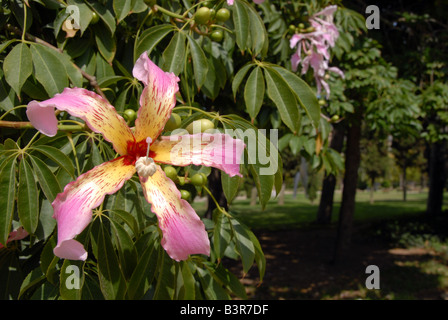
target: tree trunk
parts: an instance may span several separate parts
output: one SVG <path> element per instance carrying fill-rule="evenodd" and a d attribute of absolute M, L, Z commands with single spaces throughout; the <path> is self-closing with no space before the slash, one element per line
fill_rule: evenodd
<path fill-rule="evenodd" d="M 429 191 L 427 205 L 427 213 L 432 216 L 437 216 L 441 215 L 442 211 L 443 199 L 443 193 L 446 181 L 446 175 L 447 171 L 446 164 L 446 142 L 442 141 L 434 143 L 430 146 L 429 165 Z"/>
<path fill-rule="evenodd" d="M 220 170 L 216 169 L 217 168 L 212 168 L 210 175 L 208 177 L 208 185 L 211 192 L 216 200 L 220 206 L 226 210 L 228 210 L 227 200 L 225 196 L 222 188 Z M 212 219 L 213 211 L 217 206 L 209 194 L 208 196 L 208 206 L 207 210 L 205 214 L 205 218 Z"/>
<path fill-rule="evenodd" d="M 278 205 L 284 205 L 285 192 L 286 188 L 286 185 L 287 184 L 283 183 L 280 191 L 278 197 Z"/>
<path fill-rule="evenodd" d="M 406 201 L 407 199 L 407 183 L 406 168 L 407 170 L 406 166 L 403 166 L 403 201 Z"/>
<path fill-rule="evenodd" d="M 258 192 L 256 187 L 254 186 L 253 186 L 251 191 L 251 195 L 250 200 L 251 198 L 250 204 L 251 206 L 255 206 L 257 203 L 257 194 Z"/>
<path fill-rule="evenodd" d="M 369 203 L 372 204 L 374 203 L 374 199 L 375 183 L 375 177 L 372 177 L 371 180 L 370 196 L 370 200 Z"/>
<path fill-rule="evenodd" d="M 347 141 L 345 155 L 345 166 L 344 185 L 342 198 L 342 202 L 339 215 L 338 231 L 334 258 L 333 262 L 337 263 L 342 259 L 350 244 L 351 238 L 353 219 L 355 207 L 355 200 L 358 176 L 358 171 L 360 163 L 360 141 L 361 135 L 362 109 L 361 107 L 356 110 L 347 132 Z"/>
<path fill-rule="evenodd" d="M 320 202 L 317 214 L 317 223 L 322 224 L 327 224 L 331 223 L 332 213 L 333 209 L 334 193 L 337 180 L 333 173 L 325 176 L 323 182 L 321 195 Z M 345 129 L 341 123 L 339 123 L 334 125 L 333 136 L 330 143 L 331 148 L 338 152 L 342 151 L 345 133 Z"/>

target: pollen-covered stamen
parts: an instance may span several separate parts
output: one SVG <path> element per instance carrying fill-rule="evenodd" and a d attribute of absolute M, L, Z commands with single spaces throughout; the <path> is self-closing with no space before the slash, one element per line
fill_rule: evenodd
<path fill-rule="evenodd" d="M 150 145 L 152 143 L 152 139 L 149 137 L 146 139 L 147 145 L 148 143 L 146 157 L 139 157 L 135 164 L 135 166 L 136 170 L 140 177 L 148 178 L 149 177 L 153 175 L 157 171 L 157 167 L 153 159 L 149 157 Z"/>
<path fill-rule="evenodd" d="M 148 158 L 149 156 L 150 146 L 152 142 L 152 139 L 149 137 L 148 136 L 146 140 L 147 144 L 148 144 L 146 157 Z"/>

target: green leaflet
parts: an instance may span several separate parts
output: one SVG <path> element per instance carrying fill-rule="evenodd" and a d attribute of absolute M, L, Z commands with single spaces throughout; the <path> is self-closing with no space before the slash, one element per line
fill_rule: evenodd
<path fill-rule="evenodd" d="M 6 57 L 3 64 L 3 69 L 7 83 L 11 86 L 18 96 L 20 97 L 20 93 L 23 85 L 33 71 L 32 55 L 30 50 L 27 45 L 23 43 L 19 43 L 12 49 Z"/>
<path fill-rule="evenodd" d="M 17 198 L 17 208 L 19 217 L 21 222 L 23 226 L 30 234 L 34 233 L 37 227 L 39 215 L 39 209 L 38 192 L 32 168 L 25 159 L 21 159 L 19 166 L 19 182 Z"/>
<path fill-rule="evenodd" d="M 43 87 L 49 96 L 52 96 L 63 91 L 67 87 L 69 82 L 65 66 L 62 63 L 53 50 L 39 44 L 32 44 L 31 47 L 32 59 L 35 73 L 34 74 L 36 78 Z"/>
<path fill-rule="evenodd" d="M 108 231 L 104 230 L 104 226 L 100 224 L 99 228 L 97 245 L 98 247 L 97 253 L 98 267 L 98 274 L 100 282 L 100 288 L 105 298 L 109 300 L 122 299 L 125 297 L 126 288 L 126 284 L 124 276 L 120 267 L 119 262 Z"/>
<path fill-rule="evenodd" d="M 265 81 L 263 75 L 262 68 L 257 66 L 251 73 L 248 78 L 246 84 L 244 92 L 244 97 L 247 110 L 252 120 L 254 120 L 258 114 L 260 110 L 264 100 L 265 90 Z"/>
<path fill-rule="evenodd" d="M 280 114 L 282 120 L 287 127 L 293 132 L 297 132 L 300 126 L 298 104 L 295 95 L 291 90 L 287 83 L 281 75 L 274 69 L 266 66 L 265 71 L 265 76 L 267 84 L 267 92 L 269 97 L 274 103 L 277 107 Z"/>
<path fill-rule="evenodd" d="M 136 61 L 141 54 L 146 51 L 150 55 L 152 51 L 161 40 L 166 37 L 169 33 L 173 31 L 173 27 L 170 25 L 158 25 L 145 30 L 138 38 L 136 42 L 136 46 L 134 54 L 134 61 Z"/>
<path fill-rule="evenodd" d="M 201 47 L 196 40 L 191 37 L 192 36 L 187 35 L 187 37 L 190 48 L 191 55 L 193 63 L 194 77 L 197 87 L 200 88 L 205 82 L 208 70 L 208 64 L 207 59 Z"/>
<path fill-rule="evenodd" d="M 16 156 L 9 157 L 9 159 L 2 163 L 0 173 L 0 194 L 2 195 L 0 198 L 0 243 L 5 245 L 9 235 L 11 228 L 12 219 L 14 211 L 14 206 L 16 191 Z"/>
<path fill-rule="evenodd" d="M 163 53 L 164 66 L 164 70 L 168 72 L 172 72 L 178 76 L 182 70 L 184 66 L 185 61 L 184 61 L 186 49 L 186 36 L 184 32 L 180 31 L 176 32 L 167 47 Z"/>

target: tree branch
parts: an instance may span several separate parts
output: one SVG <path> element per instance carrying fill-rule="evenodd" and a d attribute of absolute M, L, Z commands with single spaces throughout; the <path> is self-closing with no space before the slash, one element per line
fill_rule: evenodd
<path fill-rule="evenodd" d="M 0 128 L 4 128 L 25 129 L 34 129 L 34 126 L 30 123 L 32 122 L 9 121 L 0 120 Z M 90 131 L 86 124 L 82 125 L 67 125 L 59 124 L 58 126 L 58 130 L 63 131 Z"/>

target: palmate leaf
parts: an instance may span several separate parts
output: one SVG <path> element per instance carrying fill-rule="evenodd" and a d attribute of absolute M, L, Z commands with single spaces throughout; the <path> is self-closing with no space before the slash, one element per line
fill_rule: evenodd
<path fill-rule="evenodd" d="M 116 220 L 111 219 L 111 228 L 114 241 L 115 245 L 116 245 L 121 268 L 126 279 L 129 279 L 131 275 L 137 264 L 137 252 L 135 248 L 134 243 L 130 235 L 120 223 L 115 221 Z"/>
<path fill-rule="evenodd" d="M 9 53 L 6 57 L 3 64 L 3 69 L 5 77 L 6 82 L 9 84 L 19 97 L 22 87 L 26 81 L 33 71 L 32 57 L 31 52 L 28 46 L 23 43 L 18 43 Z"/>
<path fill-rule="evenodd" d="M 208 263 L 203 264 L 207 267 L 216 281 L 226 288 L 226 289 L 240 298 L 247 299 L 246 291 L 243 285 L 238 278 L 227 269 L 221 263 L 216 267 Z"/>
<path fill-rule="evenodd" d="M 160 252 L 155 245 L 155 241 L 153 237 L 150 237 L 145 250 L 139 259 L 138 263 L 135 268 L 130 279 L 127 292 L 127 296 L 131 299 L 141 299 L 150 287 L 154 279 L 157 269 L 157 265 L 159 253 Z"/>
<path fill-rule="evenodd" d="M 132 8 L 132 1 L 126 1 L 118 0 L 114 0 L 113 3 L 113 7 L 117 21 L 119 22 L 124 19 L 128 15 Z"/>
<path fill-rule="evenodd" d="M 40 186 L 46 198 L 51 202 L 53 202 L 59 192 L 60 193 L 62 190 L 60 184 L 55 176 L 43 161 L 38 158 L 31 156 L 30 160 L 32 164 L 34 172 L 36 176 Z"/>
<path fill-rule="evenodd" d="M 84 269 L 85 265 L 85 261 L 78 261 L 64 260 L 63 264 L 60 271 L 60 283 L 59 292 L 63 300 L 81 300 L 85 281 L 85 274 Z"/>
<path fill-rule="evenodd" d="M 172 25 L 158 25 L 145 30 L 141 35 L 140 35 L 136 41 L 136 46 L 134 54 L 134 61 L 136 61 L 141 54 L 146 51 L 150 55 L 152 51 L 161 40 L 174 30 Z"/>
<path fill-rule="evenodd" d="M 65 67 L 57 56 L 57 53 L 53 50 L 39 44 L 32 44 L 31 47 L 32 59 L 35 73 L 34 74 L 36 78 L 43 87 L 49 96 L 53 96 L 58 93 L 62 92 L 64 88 L 68 87 L 68 76 Z"/>
<path fill-rule="evenodd" d="M 16 156 L 12 156 L 5 160 L 0 167 L 0 194 L 2 195 L 0 198 L 0 243 L 5 245 L 9 235 L 11 228 L 12 219 L 14 211 L 14 206 L 16 191 Z"/>
<path fill-rule="evenodd" d="M 198 266 L 196 269 L 199 276 L 199 281 L 202 285 L 202 289 L 204 292 L 205 298 L 211 300 L 229 300 L 230 298 L 229 294 L 224 289 L 219 282 L 214 279 L 213 275 L 213 271 L 206 268 L 202 268 Z"/>
<path fill-rule="evenodd" d="M 95 33 L 95 41 L 97 45 L 98 49 L 100 53 L 109 64 L 112 64 L 117 50 L 117 46 L 115 36 L 106 29 L 95 25 L 93 28 Z"/>
<path fill-rule="evenodd" d="M 265 82 L 262 70 L 262 68 L 257 66 L 252 71 L 247 80 L 245 87 L 244 94 L 244 98 L 247 110 L 250 116 L 252 121 L 256 118 L 260 110 L 264 100 L 265 90 Z"/>
<path fill-rule="evenodd" d="M 90 1 L 87 3 L 90 7 L 101 19 L 107 27 L 111 34 L 115 34 L 116 26 L 116 21 L 113 14 L 108 8 L 104 6 L 99 2 L 94 1 Z"/>
<path fill-rule="evenodd" d="M 36 151 L 44 155 L 53 161 L 70 174 L 71 177 L 74 178 L 74 173 L 75 169 L 71 160 L 60 150 L 52 146 L 46 145 L 35 145 L 30 148 L 30 150 Z"/>
<path fill-rule="evenodd" d="M 159 256 L 158 269 L 159 273 L 157 277 L 157 281 L 156 285 L 153 300 L 172 300 L 174 297 L 176 284 L 176 280 L 175 271 L 176 273 L 175 263 L 168 255 L 165 250 L 161 247 L 159 247 Z"/>
<path fill-rule="evenodd" d="M 232 12 L 233 22 L 235 26 L 235 30 L 236 42 L 239 48 L 243 51 L 248 47 L 248 42 L 247 40 L 249 36 L 250 24 L 250 20 L 248 12 L 246 7 L 242 1 L 236 0 L 232 8 Z"/>
<path fill-rule="evenodd" d="M 208 64 L 207 59 L 201 47 L 196 40 L 191 37 L 192 36 L 187 35 L 191 55 L 193 64 L 194 76 L 197 88 L 201 88 L 204 83 L 205 82 L 208 70 Z"/>
<path fill-rule="evenodd" d="M 269 67 L 265 67 L 265 76 L 267 84 L 267 93 L 269 97 L 274 103 L 276 105 L 280 115 L 283 122 L 293 133 L 298 132 L 300 124 L 299 117 L 298 103 L 295 95 L 288 85 L 288 84 L 278 71 Z"/>
<path fill-rule="evenodd" d="M 221 172 L 221 180 L 223 191 L 225 195 L 228 202 L 231 203 L 232 201 L 238 193 L 240 184 L 242 180 L 242 178 L 238 176 L 231 177 L 227 174 L 225 172 Z"/>
<path fill-rule="evenodd" d="M 182 261 L 177 265 L 179 269 L 177 272 L 176 298 L 182 300 L 195 300 L 196 296 L 196 291 L 195 285 L 196 281 L 193 275 L 192 268 L 188 261 Z"/>
<path fill-rule="evenodd" d="M 101 290 L 105 298 L 110 300 L 121 299 L 125 298 L 126 286 L 126 282 L 119 264 L 119 261 L 112 243 L 108 230 L 105 230 L 103 224 L 100 224 L 98 231 L 97 250 L 98 270 L 98 274 Z"/>
<path fill-rule="evenodd" d="M 180 31 L 175 33 L 167 47 L 163 53 L 164 67 L 163 69 L 168 72 L 172 72 L 178 76 L 182 70 L 184 66 L 185 60 L 184 62 L 186 50 L 186 34 L 182 31 Z"/>
<path fill-rule="evenodd" d="M 228 217 L 231 226 L 232 234 L 235 239 L 236 249 L 242 261 L 243 266 L 243 270 L 246 274 L 252 266 L 254 262 L 255 256 L 255 248 L 250 236 L 249 233 L 250 230 L 244 225 L 234 218 Z"/>
<path fill-rule="evenodd" d="M 37 227 L 39 215 L 38 205 L 39 206 L 38 192 L 32 168 L 25 159 L 21 159 L 19 166 L 19 181 L 17 199 L 17 208 L 19 217 L 21 222 L 23 226 L 30 234 L 34 233 Z"/>
<path fill-rule="evenodd" d="M 282 162 L 276 146 L 254 126 L 246 120 L 236 115 L 224 116 L 231 121 L 222 121 L 223 129 L 231 129 L 230 133 L 236 138 L 245 141 L 246 147 L 244 151 L 245 159 L 245 165 L 252 176 L 257 189 L 261 206 L 264 209 L 271 197 L 274 186 L 278 194 L 282 184 Z"/>
<path fill-rule="evenodd" d="M 255 66 L 255 64 L 251 63 L 245 65 L 236 73 L 232 82 L 232 91 L 235 99 L 238 90 L 243 80 L 250 68 Z"/>
<path fill-rule="evenodd" d="M 265 57 L 269 48 L 269 41 L 268 34 L 262 19 L 253 6 L 252 6 L 246 2 L 242 2 L 246 9 L 247 14 L 249 19 L 249 26 L 250 24 L 249 33 L 250 47 L 253 56 L 258 56 L 256 55 L 260 54 Z"/>
<path fill-rule="evenodd" d="M 218 210 L 216 210 L 213 214 L 214 227 L 213 238 L 213 249 L 215 254 L 218 261 L 224 256 L 225 251 L 229 245 L 231 241 L 232 237 L 231 229 L 229 220 L 227 218 L 223 213 Z"/>
<path fill-rule="evenodd" d="M 247 234 L 248 233 L 249 237 L 252 242 L 254 246 L 255 252 L 255 256 L 254 258 L 258 268 L 260 280 L 260 282 L 262 282 L 265 274 L 266 268 L 266 259 L 260 244 L 257 238 L 251 230 L 246 230 Z"/>
<path fill-rule="evenodd" d="M 285 81 L 290 89 L 294 92 L 301 108 L 303 108 L 306 113 L 312 121 L 316 129 L 319 125 L 320 117 L 320 107 L 317 98 L 315 94 L 305 81 L 293 73 L 286 69 L 278 66 L 273 66 L 272 69 L 276 70 L 281 76 Z"/>

